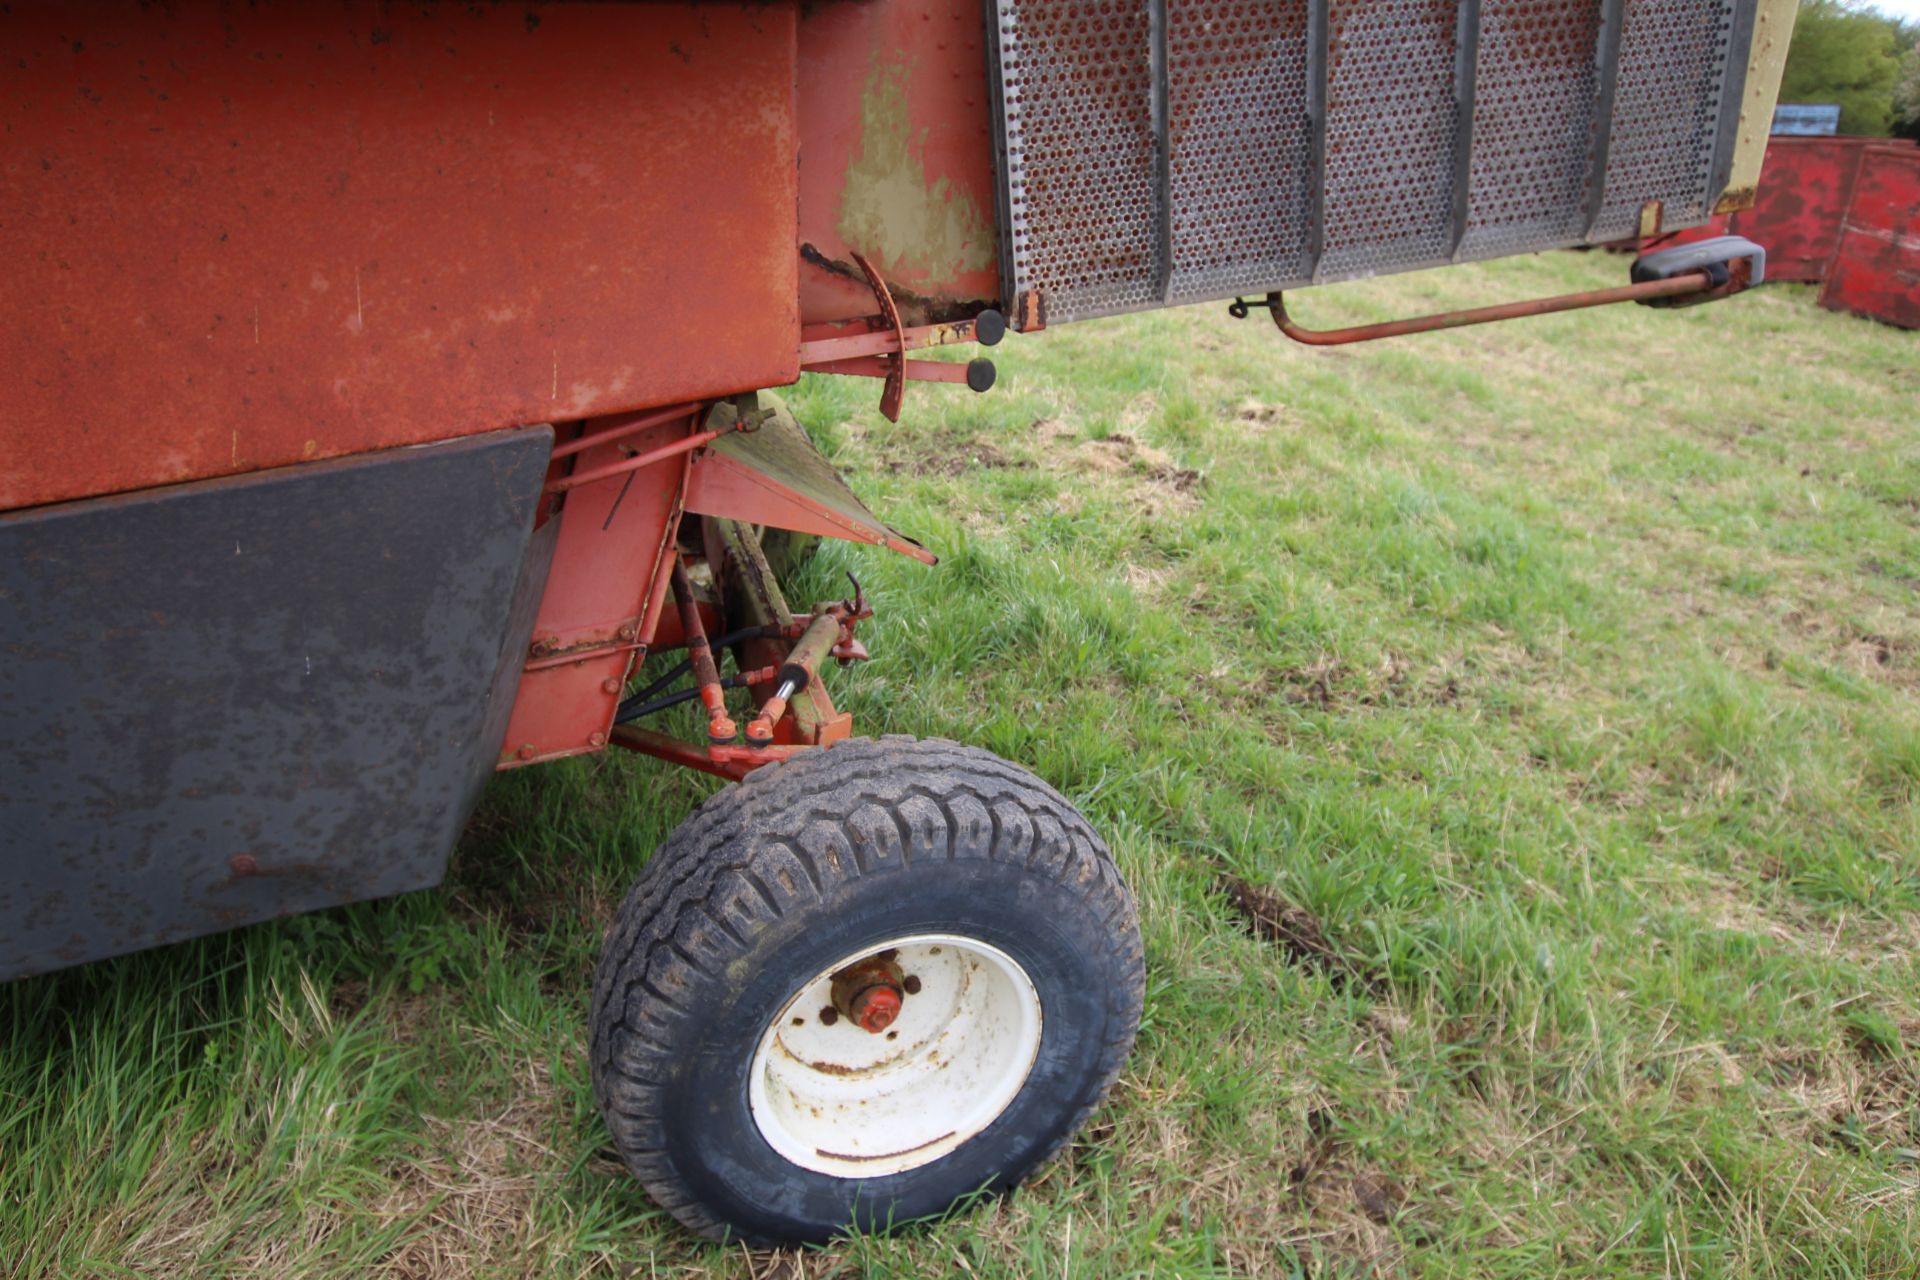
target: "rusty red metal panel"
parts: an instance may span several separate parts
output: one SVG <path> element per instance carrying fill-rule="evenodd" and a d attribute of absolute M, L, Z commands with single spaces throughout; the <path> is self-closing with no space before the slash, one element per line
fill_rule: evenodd
<path fill-rule="evenodd" d="M 640 646 L 653 639 L 691 454 L 682 453 L 645 469 L 606 477 L 565 492 L 551 566 L 499 759 L 502 768 L 596 750 L 605 746 L 620 693 Z M 584 437 L 607 434 L 611 442 L 590 446 L 563 460 L 576 474 L 659 448 L 688 435 L 695 425 L 692 415 L 638 432 L 623 431 L 620 417 L 584 423 Z"/>
<path fill-rule="evenodd" d="M 1770 140 L 1754 208 L 1732 215 L 1731 229 L 1763 246 L 1768 251 L 1767 276 L 1770 281 L 1817 283 L 1823 279 L 1838 244 L 1839 235 L 1867 139 L 1844 137 L 1822 138 L 1781 138 Z"/>
<path fill-rule="evenodd" d="M 984 46 L 985 21 L 980 0 L 890 0 L 886 3 L 812 5 L 799 28 L 801 310 L 809 324 L 871 314 L 874 301 L 852 254 L 863 253 L 881 270 L 909 326 L 971 315 L 998 298 L 992 132 Z"/>
<path fill-rule="evenodd" d="M 1920 148 L 1909 146 L 1877 146 L 1864 149 L 1850 207 L 1820 300 L 1823 306 L 1867 316 L 1908 329 L 1920 328 Z"/>
<path fill-rule="evenodd" d="M 798 375 L 794 5 L 315 5 L 290 1 L 241 6 L 15 3 L 0 10 L 0 220 L 6 246 L 8 318 L 0 333 L 0 509 L 267 467 L 536 421 L 558 421 L 787 383 Z"/>
<path fill-rule="evenodd" d="M 1728 215 L 1717 215 L 1707 225 L 1678 233 L 1661 243 L 1683 243 L 1730 233 L 1745 236 L 1768 250 L 1767 279 L 1771 282 L 1821 283 L 1836 255 L 1864 156 L 1873 148 L 1888 146 L 1886 139 L 1840 136 L 1836 137 L 1776 137 L 1770 140 L 1754 207 Z"/>

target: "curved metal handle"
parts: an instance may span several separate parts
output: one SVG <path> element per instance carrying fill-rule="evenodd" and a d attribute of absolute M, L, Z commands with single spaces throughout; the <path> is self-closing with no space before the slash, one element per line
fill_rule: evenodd
<path fill-rule="evenodd" d="M 1640 302 L 1703 293 L 1720 287 L 1732 292 L 1745 287 L 1745 280 L 1717 283 L 1706 269 L 1667 278 L 1611 288 L 1435 314 L 1382 323 L 1327 330 L 1308 329 L 1295 322 L 1287 312 L 1281 292 L 1266 294 L 1266 305 L 1280 331 L 1294 341 L 1311 346 L 1335 346 L 1627 302 Z"/>

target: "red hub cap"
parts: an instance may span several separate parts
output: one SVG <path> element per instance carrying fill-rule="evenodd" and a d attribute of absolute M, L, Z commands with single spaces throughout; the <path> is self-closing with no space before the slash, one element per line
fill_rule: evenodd
<path fill-rule="evenodd" d="M 900 1011 L 902 1003 L 901 993 L 891 986 L 883 985 L 870 988 L 856 996 L 852 1003 L 852 1015 L 855 1022 L 869 1033 L 877 1033 L 886 1029 L 895 1019 Z"/>

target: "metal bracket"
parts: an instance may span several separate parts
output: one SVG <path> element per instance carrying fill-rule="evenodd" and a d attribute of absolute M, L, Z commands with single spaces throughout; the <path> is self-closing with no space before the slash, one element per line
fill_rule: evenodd
<path fill-rule="evenodd" d="M 870 261 L 857 251 L 851 255 L 862 270 L 881 310 L 878 315 L 843 326 L 816 326 L 803 333 L 800 364 L 804 371 L 885 378 L 880 410 L 891 421 L 898 421 L 907 380 L 964 383 L 978 393 L 993 387 L 997 372 L 991 360 L 979 357 L 963 365 L 944 361 L 910 361 L 905 358 L 906 351 L 973 340 L 988 347 L 998 343 L 1007 329 L 1006 319 L 998 310 L 983 310 L 972 319 L 906 329 L 886 284 Z"/>
<path fill-rule="evenodd" d="M 880 358 L 885 362 L 884 385 L 880 407 L 882 414 L 890 421 L 897 422 L 904 397 L 906 339 L 897 307 L 883 279 L 867 258 L 856 250 L 851 255 L 865 275 L 878 304 L 883 328 L 892 332 L 894 348 Z"/>

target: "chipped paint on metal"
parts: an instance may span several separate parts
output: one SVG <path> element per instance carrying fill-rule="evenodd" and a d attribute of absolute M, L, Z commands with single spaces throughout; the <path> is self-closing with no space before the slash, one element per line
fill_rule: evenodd
<path fill-rule="evenodd" d="M 996 256 L 994 224 L 970 195 L 943 177 L 929 181 L 924 159 L 928 129 L 915 129 L 909 106 L 907 61 L 875 51 L 861 101 L 861 140 L 845 174 L 837 229 L 847 244 L 877 258 L 884 269 L 918 280 L 944 280 L 964 272 L 990 269 Z"/>

